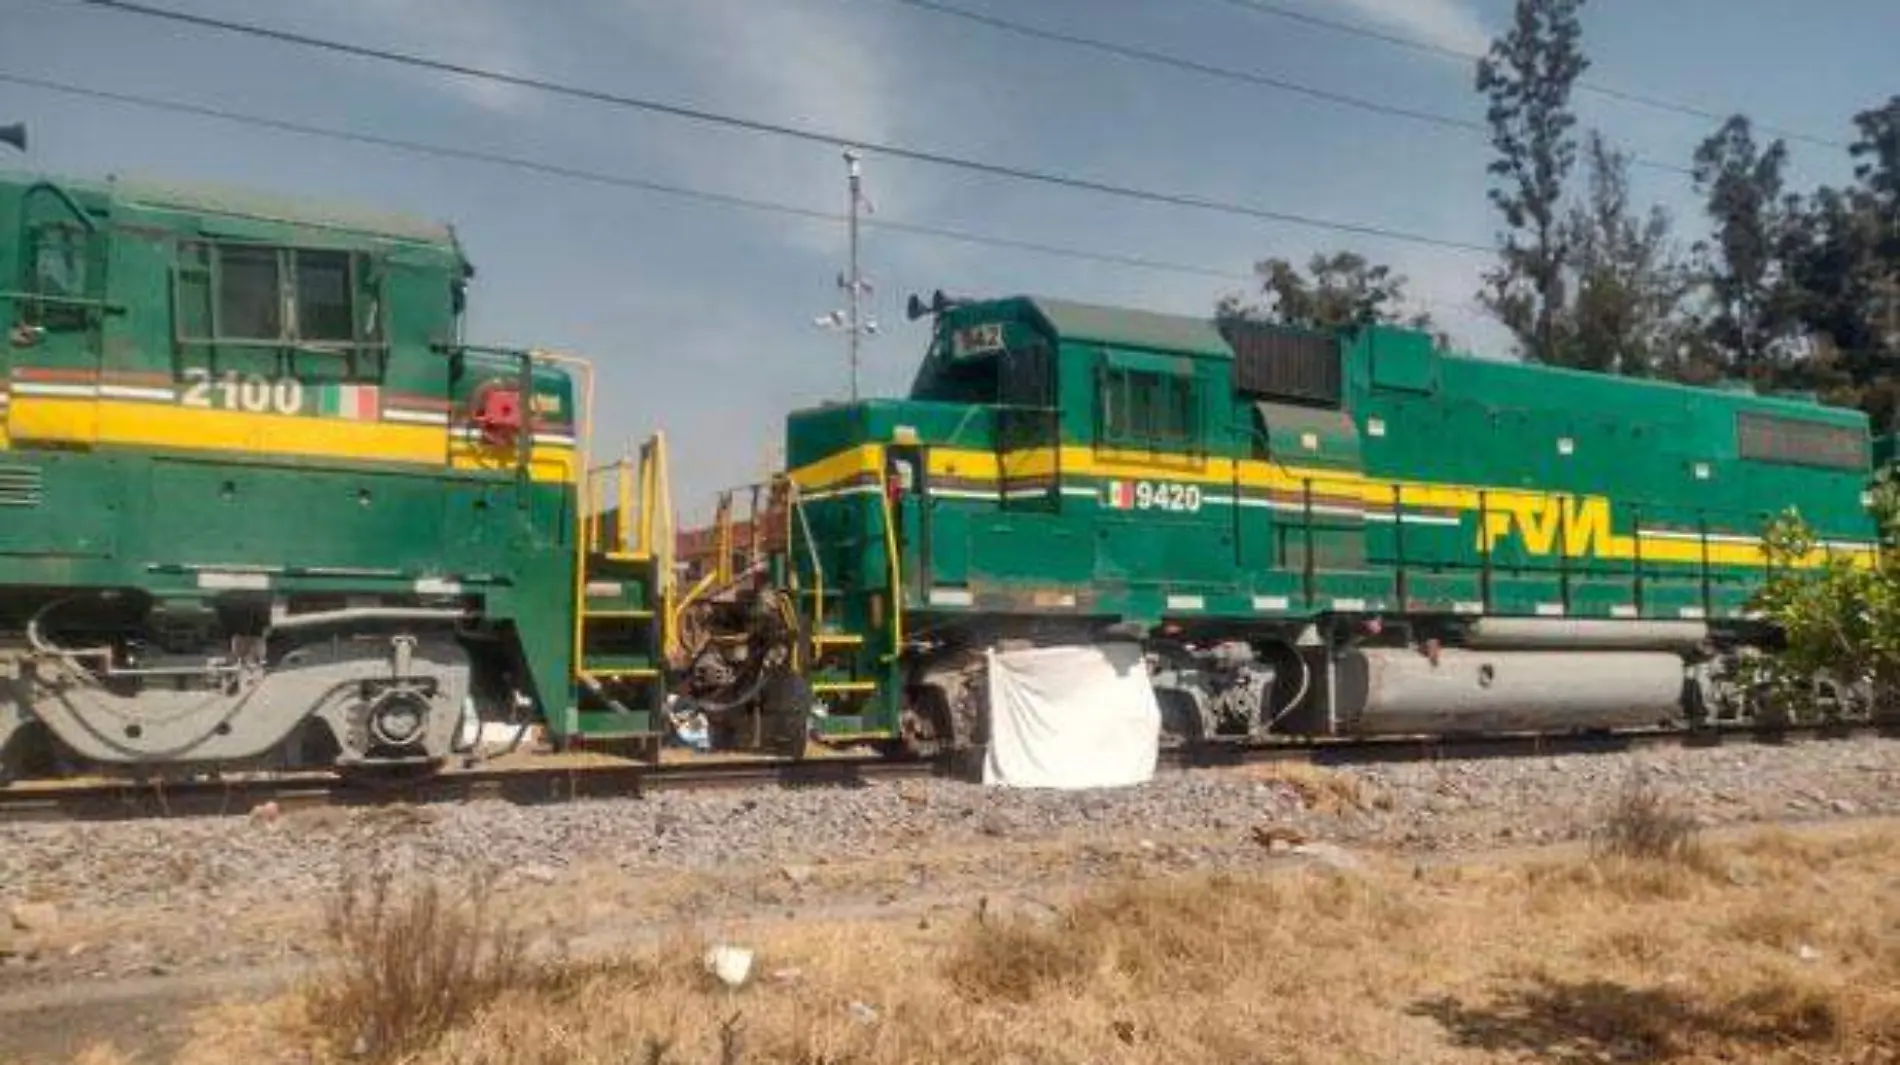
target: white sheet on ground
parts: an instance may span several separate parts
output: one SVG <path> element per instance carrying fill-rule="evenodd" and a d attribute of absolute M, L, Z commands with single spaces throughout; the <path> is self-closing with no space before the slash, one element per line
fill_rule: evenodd
<path fill-rule="evenodd" d="M 984 771 L 985 784 L 1021 788 L 1081 789 L 1129 786 L 1151 780 L 1156 768 L 1161 716 L 1139 644 L 1116 642 L 1093 646 L 1048 647 L 988 654 L 990 732 Z"/>

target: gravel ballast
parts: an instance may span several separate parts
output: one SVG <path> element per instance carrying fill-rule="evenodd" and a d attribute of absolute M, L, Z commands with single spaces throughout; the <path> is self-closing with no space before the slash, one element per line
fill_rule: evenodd
<path fill-rule="evenodd" d="M 285 815 L 109 823 L 0 825 L 0 987 L 56 960 L 74 976 L 121 975 L 155 951 L 144 940 L 172 942 L 154 969 L 246 960 L 219 930 L 258 923 L 273 907 L 318 902 L 345 875 L 376 861 L 452 879 L 488 869 L 511 891 L 554 890 L 606 872 L 628 877 L 772 875 L 791 896 L 803 895 L 816 867 L 885 860 L 921 868 L 931 855 L 1002 855 L 995 860 L 959 859 L 993 881 L 1011 877 L 1010 853 L 1059 843 L 1144 854 L 1187 867 L 1234 867 L 1271 860 L 1260 829 L 1271 825 L 1344 847 L 1420 854 L 1577 839 L 1638 771 L 1703 825 L 1900 814 L 1900 741 L 1869 738 L 1773 746 L 1737 742 L 1714 748 L 1655 748 L 1633 753 L 1380 764 L 1327 770 L 1350 778 L 1343 803 L 1269 767 L 1164 772 L 1148 786 L 1112 792 L 1010 792 L 953 781 L 914 780 L 855 788 L 662 793 L 646 798 L 521 808 L 500 803 L 293 812 Z M 123 913 L 170 927 L 174 935 L 126 933 L 52 954 L 22 929 L 9 929 L 5 914 L 23 904 L 51 904 L 64 927 L 101 927 Z M 947 888 L 951 873 L 917 873 L 909 881 Z M 784 897 L 754 895 L 731 903 L 778 904 Z M 1083 860 L 1066 867 L 1076 877 L 1099 871 Z"/>

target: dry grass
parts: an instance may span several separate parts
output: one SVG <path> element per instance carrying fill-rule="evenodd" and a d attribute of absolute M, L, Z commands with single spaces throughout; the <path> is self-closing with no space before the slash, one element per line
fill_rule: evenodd
<path fill-rule="evenodd" d="M 92 1044 L 81 1049 L 72 1060 L 72 1065 L 130 1065 L 130 1059 L 114 1046 L 107 1044 Z"/>
<path fill-rule="evenodd" d="M 1694 865 L 1703 859 L 1695 822 L 1657 789 L 1639 770 L 1630 776 L 1591 835 L 1593 847 L 1598 856 L 1640 861 L 1677 862 Z"/>
<path fill-rule="evenodd" d="M 1900 827 L 1762 833 L 1724 845 L 1680 832 L 1667 803 L 1652 794 L 1602 813 L 1587 854 L 1465 866 L 1373 868 L 1361 875 L 1304 870 L 1269 876 L 1203 875 L 1132 880 L 1057 906 L 1009 900 L 927 928 L 910 923 L 792 924 L 731 939 L 759 950 L 751 983 L 735 992 L 706 975 L 698 938 L 587 965 L 529 966 L 517 949 L 442 917 L 443 903 L 390 905 L 400 950 L 361 930 L 343 940 L 347 995 L 322 986 L 272 1004 L 205 1015 L 202 1036 L 177 1059 L 207 1065 L 346 1058 L 339 1036 L 421 1008 L 431 1021 L 372 1048 L 420 1064 L 624 1065 L 950 1065 L 1009 1062 L 1605 1062 L 1900 1062 Z M 428 928 L 484 943 L 426 963 L 411 957 L 443 949 Z M 456 989 L 439 1008 L 427 988 Z"/>
<path fill-rule="evenodd" d="M 1305 806 L 1314 811 L 1327 814 L 1391 808 L 1391 797 L 1374 788 L 1357 774 L 1304 762 L 1290 761 L 1247 767 L 1245 774 L 1254 779 L 1283 785 L 1298 794 Z"/>
<path fill-rule="evenodd" d="M 401 889 L 390 874 L 383 872 L 344 883 L 325 916 L 325 932 L 335 960 L 334 971 L 310 989 L 309 1017 L 318 1019 L 328 1045 L 362 1061 L 397 1061 L 436 1042 L 447 1031 L 466 1022 L 504 993 L 536 982 L 545 974 L 528 958 L 524 937 L 492 919 L 490 884 L 481 879 L 470 885 L 465 897 L 456 898 L 433 880 Z"/>
<path fill-rule="evenodd" d="M 120 1049 L 116 1044 L 109 1041 L 93 1041 L 85 1044 L 68 1059 L 68 1065 L 141 1065 L 140 1059 L 130 1055 Z M 17 1059 L 0 1056 L 0 1062 L 12 1063 Z M 28 1058 L 24 1060 L 30 1065 L 42 1059 Z"/>

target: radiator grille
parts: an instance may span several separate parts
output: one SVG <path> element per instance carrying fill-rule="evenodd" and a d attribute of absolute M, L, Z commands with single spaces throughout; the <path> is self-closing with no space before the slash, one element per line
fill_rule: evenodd
<path fill-rule="evenodd" d="M 1737 414 L 1738 452 L 1743 459 L 1847 470 L 1863 470 L 1868 464 L 1865 435 L 1859 428 L 1750 412 Z"/>
<path fill-rule="evenodd" d="M 42 473 L 38 467 L 12 464 L 0 464 L 0 507 L 38 507 L 42 500 Z"/>
<path fill-rule="evenodd" d="M 1265 324 L 1234 321 L 1221 324 L 1221 331 L 1235 352 L 1234 381 L 1236 390 L 1241 396 L 1336 406 L 1342 401 L 1341 359 L 1337 342 L 1329 335 L 1296 331 Z"/>

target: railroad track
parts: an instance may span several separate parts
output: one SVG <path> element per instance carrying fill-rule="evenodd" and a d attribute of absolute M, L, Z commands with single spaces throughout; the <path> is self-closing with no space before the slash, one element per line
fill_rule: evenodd
<path fill-rule="evenodd" d="M 0 821 L 119 820 L 157 817 L 246 815 L 264 803 L 274 803 L 281 811 L 318 806 L 367 806 L 396 804 L 436 804 L 489 800 L 525 805 L 644 796 L 658 791 L 707 788 L 863 786 L 873 780 L 937 775 L 949 771 L 943 764 L 920 761 L 900 762 L 868 757 L 793 761 L 753 759 L 701 763 L 554 765 L 454 770 L 415 780 L 373 781 L 315 775 L 160 781 L 124 780 L 17 784 L 0 790 Z"/>
<path fill-rule="evenodd" d="M 783 787 L 854 787 L 892 779 L 968 776 L 948 760 L 897 760 L 868 756 L 815 758 L 798 761 L 752 759 L 667 763 L 559 764 L 453 770 L 426 778 L 375 782 L 318 775 L 160 781 L 129 780 L 29 783 L 0 788 L 0 822 L 118 820 L 167 817 L 244 815 L 269 802 L 282 811 L 307 807 L 453 803 L 486 800 L 531 805 L 594 799 L 640 797 L 666 790 Z M 1782 744 L 1802 740 L 1843 740 L 1895 732 L 1868 726 L 1799 726 L 1769 730 L 1746 728 L 1684 732 L 1666 731 L 1567 736 L 1516 735 L 1437 738 L 1328 739 L 1255 745 L 1216 745 L 1163 749 L 1159 765 L 1169 772 L 1284 761 L 1329 765 L 1615 753 L 1650 747 Z"/>

